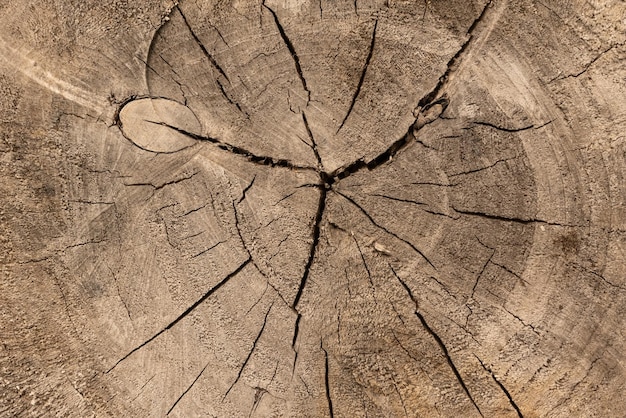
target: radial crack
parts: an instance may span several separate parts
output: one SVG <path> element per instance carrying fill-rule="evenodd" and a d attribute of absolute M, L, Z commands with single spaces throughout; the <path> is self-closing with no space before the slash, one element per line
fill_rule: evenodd
<path fill-rule="evenodd" d="M 484 364 L 478 356 L 474 355 L 481 365 L 485 371 L 487 371 L 506 396 L 508 398 L 509 402 L 513 408 L 517 413 L 519 418 L 523 418 L 523 414 L 518 406 L 514 401 L 510 393 L 503 384 L 497 378 L 491 369 Z"/>
<path fill-rule="evenodd" d="M 308 87 L 302 71 L 299 58 L 292 43 L 285 33 L 284 29 L 281 24 L 276 13 L 270 7 L 266 5 L 264 0 L 262 6 L 266 8 L 272 15 L 276 26 L 282 39 L 290 53 L 292 57 L 296 71 L 299 77 L 304 90 L 307 94 L 307 103 L 310 98 L 310 91 Z"/>
<path fill-rule="evenodd" d="M 415 314 L 417 316 L 425 330 L 430 334 L 437 343 L 446 358 L 449 366 L 455 375 L 459 383 L 470 400 L 481 416 L 483 415 L 471 394 L 458 370 L 452 359 L 446 346 L 442 340 L 434 331 L 428 324 L 422 314 L 418 311 L 416 311 Z"/>
<path fill-rule="evenodd" d="M 309 125 L 306 117 L 305 112 L 302 112 L 302 116 L 304 125 L 308 135 L 310 142 L 311 140 L 311 145 L 309 145 L 311 148 L 313 152 L 318 163 L 318 168 L 319 170 L 323 170 L 323 165 L 320 154 L 319 154 L 315 140 Z"/>
<path fill-rule="evenodd" d="M 214 58 L 208 51 L 193 30 L 187 20 L 180 7 L 181 6 L 177 6 L 177 9 L 190 33 L 198 45 L 205 56 L 216 70 L 230 83 L 230 81 L 227 75 Z"/>
<path fill-rule="evenodd" d="M 256 164 L 265 166 L 289 168 L 295 170 L 303 170 L 318 171 L 315 167 L 297 165 L 285 159 L 277 159 L 269 156 L 257 155 L 243 148 L 227 143 L 215 138 L 200 135 L 189 132 L 181 128 L 163 122 L 147 121 L 146 122 L 164 126 L 192 139 L 203 142 L 208 142 L 217 145 L 218 148 L 236 155 L 241 155 L 249 161 Z"/>
<path fill-rule="evenodd" d="M 257 344 L 261 337 L 266 326 L 268 317 L 271 310 L 273 306 L 273 303 L 268 309 L 264 318 L 263 324 L 259 332 L 253 342 L 252 348 L 250 350 L 247 356 L 239 370 L 239 371 L 235 380 L 226 392 L 222 399 L 223 402 L 227 396 L 232 389 L 239 380 L 241 376 L 257 345 Z"/>
<path fill-rule="evenodd" d="M 448 61 L 446 70 L 440 78 L 434 88 L 421 99 L 418 103 L 418 107 L 423 108 L 436 99 L 446 86 L 451 76 L 459 67 L 465 52 L 472 43 L 474 39 L 473 33 L 477 26 L 484 18 L 493 0 L 489 0 L 485 5 L 481 13 L 473 22 L 467 31 L 468 38 L 454 56 Z"/>
<path fill-rule="evenodd" d="M 467 31 L 469 37 L 453 57 L 448 61 L 446 70 L 432 90 L 424 95 L 418 102 L 417 110 L 424 111 L 436 104 L 441 104 L 445 109 L 448 101 L 445 95 L 439 97 L 447 85 L 451 75 L 459 68 L 466 51 L 475 39 L 473 33 L 477 26 L 484 18 L 493 0 L 489 0 L 486 4 L 481 13 L 474 21 Z M 385 151 L 369 162 L 360 159 L 350 164 L 346 167 L 341 167 L 334 171 L 331 176 L 340 179 L 344 178 L 365 168 L 372 170 L 393 158 L 398 153 L 408 146 L 414 138 L 414 132 L 422 128 L 418 123 L 419 114 L 406 134 L 389 146 Z M 437 119 L 427 121 L 429 123 Z"/>
<path fill-rule="evenodd" d="M 423 327 L 433 338 L 439 346 L 445 357 L 450 368 L 453 372 L 464 391 L 481 416 L 483 415 L 472 396 L 452 359 L 446 346 L 441 338 L 433 330 L 426 321 L 424 317 L 419 311 L 419 306 L 417 300 L 408 286 L 399 276 L 390 265 L 391 270 L 400 283 L 407 292 L 410 298 L 413 302 L 415 306 L 415 314 L 420 321 Z"/>
<path fill-rule="evenodd" d="M 319 196 L 317 212 L 314 219 L 312 234 L 312 243 L 310 247 L 309 255 L 302 275 L 297 293 L 291 306 L 296 311 L 297 316 L 294 328 L 294 334 L 292 342 L 292 347 L 296 353 L 296 360 L 297 358 L 297 350 L 295 350 L 295 346 L 299 331 L 299 326 L 301 315 L 298 311 L 297 307 L 309 276 L 311 267 L 313 263 L 319 242 L 320 232 L 320 227 L 325 208 L 327 193 L 326 187 L 320 187 L 320 196 Z M 294 361 L 294 368 L 295 366 L 295 359 Z"/>
<path fill-rule="evenodd" d="M 302 275 L 299 288 L 292 305 L 295 310 L 299 302 L 307 280 L 310 273 L 310 269 L 312 265 L 319 242 L 320 230 L 320 226 L 325 208 L 327 192 L 325 188 L 321 187 L 320 190 L 320 196 L 318 202 L 318 207 L 314 222 L 312 234 L 312 243 L 310 247 L 309 256 Z"/>
<path fill-rule="evenodd" d="M 378 228 L 408 245 L 410 247 L 424 259 L 433 269 L 438 270 L 435 266 L 424 253 L 420 250 L 413 244 L 407 240 L 399 236 L 393 232 L 381 225 L 377 223 L 367 211 L 354 200 L 348 196 L 334 189 L 333 190 L 335 193 L 341 196 L 353 205 L 362 212 L 371 223 Z"/>
<path fill-rule="evenodd" d="M 328 404 L 329 412 L 331 418 L 334 418 L 334 412 L 330 389 L 329 374 L 329 362 L 328 353 L 324 346 L 322 340 L 320 343 L 320 347 L 323 351 L 325 356 L 325 377 L 324 375 L 326 396 Z"/>
<path fill-rule="evenodd" d="M 207 367 L 208 367 L 209 363 L 207 363 L 202 369 L 200 372 L 192 382 L 183 392 L 172 405 L 167 412 L 166 415 L 169 415 L 176 406 L 182 399 L 191 389 L 199 379 L 202 375 Z"/>
<path fill-rule="evenodd" d="M 373 54 L 375 43 L 378 19 L 376 19 L 372 33 L 371 43 L 370 44 L 368 54 L 366 58 L 364 66 L 356 89 L 351 101 L 350 105 L 346 114 L 337 130 L 337 133 L 342 129 L 346 121 L 350 115 L 353 109 L 362 87 L 365 77 L 368 68 Z M 356 10 L 356 0 L 355 2 L 355 12 Z"/>
<path fill-rule="evenodd" d="M 104 373 L 108 373 L 114 369 L 123 361 L 142 348 L 147 345 L 165 332 L 173 327 L 188 315 L 196 308 L 211 296 L 232 278 L 242 271 L 252 260 L 249 256 L 245 261 L 218 283 L 210 289 L 175 319 L 151 337 L 125 355 Z"/>

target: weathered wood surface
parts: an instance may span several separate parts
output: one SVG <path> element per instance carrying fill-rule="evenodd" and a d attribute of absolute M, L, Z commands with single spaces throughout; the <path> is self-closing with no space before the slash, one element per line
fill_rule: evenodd
<path fill-rule="evenodd" d="M 626 4 L 622 1 L 357 1 L 229 2 L 191 1 L 30 1 L 0 6 L 1 175 L 0 208 L 0 416 L 309 416 L 313 417 L 406 416 L 623 416 L 626 343 Z"/>

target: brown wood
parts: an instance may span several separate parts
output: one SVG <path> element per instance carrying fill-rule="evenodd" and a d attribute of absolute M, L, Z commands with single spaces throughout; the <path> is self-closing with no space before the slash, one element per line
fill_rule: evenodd
<path fill-rule="evenodd" d="M 179 1 L 30 1 L 0 6 L 1 176 L 0 189 L 0 416 L 213 416 L 218 417 L 623 416 L 626 373 L 626 6 L 623 1 L 353 1 Z"/>

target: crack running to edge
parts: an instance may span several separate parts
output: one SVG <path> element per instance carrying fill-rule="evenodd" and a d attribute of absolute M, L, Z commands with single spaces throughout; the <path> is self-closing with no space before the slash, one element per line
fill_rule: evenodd
<path fill-rule="evenodd" d="M 182 18 L 184 23 L 197 44 L 205 56 L 214 68 L 230 83 L 230 79 L 228 77 L 225 72 L 217 62 L 214 57 L 210 54 L 191 27 L 186 17 L 181 10 L 180 6 L 176 6 L 177 11 L 178 11 Z"/>
<path fill-rule="evenodd" d="M 419 308 L 417 300 L 408 286 L 399 276 L 391 266 L 390 267 L 393 273 L 402 286 L 407 292 L 410 298 L 415 305 L 415 311 L 414 313 L 420 321 L 423 327 L 433 338 L 439 346 L 445 357 L 450 368 L 453 372 L 457 380 L 463 389 L 467 396 L 481 416 L 483 416 L 482 412 L 473 398 L 461 375 L 452 359 L 446 346 L 442 339 L 438 335 L 429 325 L 422 314 L 419 312 Z"/>
<path fill-rule="evenodd" d="M 308 87 L 302 71 L 299 58 L 291 41 L 287 36 L 285 31 L 279 20 L 277 15 L 273 9 L 266 5 L 264 0 L 262 6 L 266 8 L 272 15 L 276 26 L 282 39 L 291 55 L 293 60 L 296 71 L 299 77 L 304 90 L 307 94 L 307 104 L 310 99 L 310 91 Z"/>
<path fill-rule="evenodd" d="M 320 343 L 320 347 L 324 353 L 325 357 L 325 374 L 324 378 L 325 382 L 325 389 L 328 406 L 329 410 L 330 418 L 334 418 L 334 411 L 333 404 L 331 396 L 329 378 L 329 359 L 327 350 L 323 347 L 323 342 L 321 339 Z"/>
<path fill-rule="evenodd" d="M 492 370 L 484 364 L 482 360 L 478 356 L 474 355 L 481 365 L 485 371 L 486 371 L 490 374 L 492 378 L 500 388 L 504 394 L 505 394 L 514 410 L 517 412 L 519 418 L 524 418 L 524 417 L 518 405 L 514 401 L 510 393 L 503 384 L 496 377 Z"/>

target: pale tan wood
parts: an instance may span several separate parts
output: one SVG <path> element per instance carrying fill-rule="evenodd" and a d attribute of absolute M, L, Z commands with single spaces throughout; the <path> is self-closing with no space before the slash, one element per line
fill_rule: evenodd
<path fill-rule="evenodd" d="M 622 416 L 625 405 L 626 215 L 626 7 L 623 1 L 352 1 L 236 2 L 143 0 L 139 2 L 27 2 L 0 7 L 4 24 L 0 32 L 0 204 L 0 416 L 211 416 L 222 417 L 499 416 Z"/>

